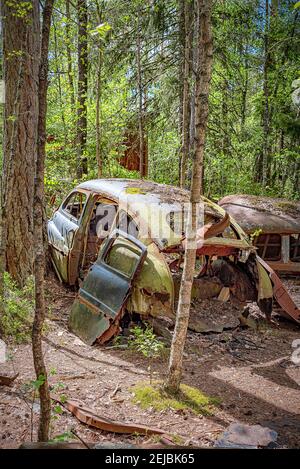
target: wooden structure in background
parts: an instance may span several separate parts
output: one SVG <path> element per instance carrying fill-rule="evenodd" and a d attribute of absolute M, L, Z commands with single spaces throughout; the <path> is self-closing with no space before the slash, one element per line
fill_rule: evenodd
<path fill-rule="evenodd" d="M 123 154 L 120 158 L 119 162 L 121 166 L 129 170 L 140 171 L 140 155 L 139 148 L 140 150 L 139 136 L 138 132 L 131 132 L 127 131 L 124 136 L 123 144 L 126 148 Z M 147 177 L 148 173 L 148 146 L 146 138 L 143 145 L 144 151 L 144 156 L 143 160 L 145 163 L 141 177 Z"/>

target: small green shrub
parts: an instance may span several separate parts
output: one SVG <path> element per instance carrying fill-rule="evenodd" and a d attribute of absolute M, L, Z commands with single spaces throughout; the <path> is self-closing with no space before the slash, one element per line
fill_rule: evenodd
<path fill-rule="evenodd" d="M 163 342 L 158 339 L 150 326 L 147 326 L 145 330 L 138 326 L 131 329 L 132 336 L 128 343 L 129 348 L 138 352 L 148 359 L 148 368 L 150 376 L 150 384 L 152 381 L 152 370 L 153 360 L 161 355 L 165 346 Z"/>
<path fill-rule="evenodd" d="M 23 289 L 18 288 L 15 282 L 11 278 L 9 274 L 5 272 L 4 277 L 4 298 L 1 299 L 4 311 L 0 318 L 0 329 L 3 337 L 17 343 L 26 342 L 30 340 L 31 332 L 34 297 L 34 286 L 33 279 L 30 278 Z"/>

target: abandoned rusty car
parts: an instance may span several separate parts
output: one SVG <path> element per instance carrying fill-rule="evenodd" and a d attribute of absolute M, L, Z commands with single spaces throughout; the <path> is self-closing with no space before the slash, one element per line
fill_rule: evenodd
<path fill-rule="evenodd" d="M 80 287 L 70 314 L 70 329 L 88 344 L 107 342 L 121 330 L 124 317 L 137 314 L 141 318 L 165 316 L 174 319 L 176 301 L 184 257 L 185 243 L 184 228 L 185 224 L 184 207 L 189 201 L 189 191 L 148 181 L 116 179 L 104 179 L 85 182 L 76 187 L 67 197 L 48 222 L 48 232 L 50 255 L 57 275 L 61 281 Z M 202 223 L 197 233 L 197 259 L 192 296 L 201 298 L 226 297 L 245 305 L 249 301 L 256 301 L 260 309 L 270 318 L 274 299 L 283 307 L 282 312 L 297 322 L 300 322 L 300 312 L 292 301 L 276 275 L 256 254 L 256 250 L 249 242 L 246 234 L 230 215 L 217 205 L 204 198 L 202 202 Z"/>
<path fill-rule="evenodd" d="M 231 195 L 225 197 L 219 201 L 219 205 L 225 209 L 229 214 L 233 216 L 247 234 L 253 238 L 253 243 L 257 248 L 258 255 L 264 259 L 275 270 L 287 274 L 296 274 L 300 275 L 300 202 L 292 201 L 285 199 L 248 195 Z"/>

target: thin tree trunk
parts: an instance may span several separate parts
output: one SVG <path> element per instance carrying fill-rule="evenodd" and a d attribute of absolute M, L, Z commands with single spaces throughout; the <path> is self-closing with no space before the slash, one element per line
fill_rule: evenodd
<path fill-rule="evenodd" d="M 205 140 L 208 116 L 208 111 L 209 89 L 211 78 L 212 60 L 213 54 L 211 24 L 211 0 L 197 0 L 197 13 L 199 16 L 199 63 L 196 82 L 195 110 L 196 118 L 195 145 L 195 155 L 193 167 L 193 173 L 190 200 L 189 218 L 186 230 L 186 241 L 184 265 L 180 288 L 174 335 L 172 342 L 168 376 L 165 384 L 167 389 L 174 391 L 178 391 L 182 377 L 182 369 L 183 355 L 189 319 L 192 286 L 195 268 L 196 252 L 196 235 L 197 223 L 200 206 L 202 188 L 204 153 Z"/>
<path fill-rule="evenodd" d="M 97 70 L 96 93 L 96 151 L 97 171 L 98 177 L 101 178 L 103 173 L 103 165 L 101 151 L 101 109 L 102 87 L 102 65 L 103 59 L 102 46 L 100 42 L 99 45 Z M 97 1 L 97 13 L 98 17 L 97 20 L 100 25 L 102 20 L 102 15 L 99 4 Z"/>
<path fill-rule="evenodd" d="M 87 108 L 88 70 L 87 29 L 88 13 L 86 0 L 78 0 L 77 4 L 78 14 L 78 102 L 77 125 L 77 176 L 79 179 L 88 172 L 86 152 L 87 130 Z"/>
<path fill-rule="evenodd" d="M 141 53 L 141 47 L 142 49 L 141 40 L 141 31 L 140 18 L 138 17 L 137 29 L 136 44 L 136 61 L 137 79 L 138 101 L 138 118 L 139 138 L 140 174 L 141 178 L 147 177 L 148 173 L 148 164 L 147 157 L 145 149 L 144 121 L 144 92 L 142 78 Z"/>
<path fill-rule="evenodd" d="M 75 96 L 74 87 L 73 74 L 72 57 L 70 43 L 71 45 L 71 37 L 70 24 L 71 20 L 70 7 L 70 0 L 66 0 L 66 19 L 67 17 L 66 26 L 66 49 L 67 53 L 68 77 L 69 88 L 70 92 L 70 96 L 71 106 L 74 111 L 75 108 Z"/>
<path fill-rule="evenodd" d="M 270 121 L 269 96 L 269 66 L 270 62 L 269 41 L 269 0 L 265 0 L 265 22 L 264 45 L 264 73 L 263 92 L 264 102 L 263 125 L 263 144 L 262 167 L 262 182 L 264 186 L 267 184 L 269 173 L 269 143 Z"/>
<path fill-rule="evenodd" d="M 195 140 L 195 99 L 196 77 L 198 66 L 198 51 L 199 29 L 199 17 L 197 13 L 197 6 L 194 1 L 194 13 L 193 11 L 194 19 L 193 38 L 192 59 L 191 57 L 192 69 L 192 75 L 191 73 L 192 81 L 191 93 L 190 112 L 190 135 L 189 142 L 190 146 L 189 151 L 189 155 L 194 159 L 195 146 L 194 148 Z M 189 178 L 189 189 L 191 184 L 191 175 Z"/>
<path fill-rule="evenodd" d="M 46 367 L 44 361 L 42 345 L 42 332 L 45 316 L 45 303 L 44 286 L 45 264 L 44 237 L 44 176 L 45 154 L 46 130 L 47 97 L 48 79 L 48 58 L 49 40 L 51 20 L 54 0 L 46 0 L 43 13 L 43 19 L 41 45 L 40 67 L 39 76 L 39 95 L 38 142 L 36 169 L 36 174 L 35 191 L 33 213 L 34 211 L 34 229 L 35 251 L 34 273 L 35 279 L 35 313 L 32 334 L 32 344 L 34 365 L 37 378 L 43 377 L 42 383 L 39 388 L 40 404 L 40 413 L 38 435 L 38 441 L 48 441 L 51 413 L 51 402 Z"/>
<path fill-rule="evenodd" d="M 178 21 L 179 27 L 178 31 L 179 35 L 180 58 L 179 62 L 178 71 L 178 83 L 179 81 L 178 90 L 179 101 L 178 126 L 178 132 L 180 143 L 178 150 L 179 157 L 178 174 L 178 180 L 180 185 L 181 171 L 182 148 L 183 122 L 183 87 L 184 65 L 184 56 L 185 40 L 184 29 L 184 0 L 179 0 L 178 7 L 179 13 L 179 17 Z"/>
<path fill-rule="evenodd" d="M 102 54 L 101 47 L 99 44 L 98 63 L 97 72 L 96 95 L 96 153 L 97 169 L 98 177 L 101 178 L 103 173 L 102 165 L 101 144 L 101 98 L 102 92 L 101 94 L 102 82 L 101 78 L 102 70 Z"/>
<path fill-rule="evenodd" d="M 244 55 L 245 53 L 245 78 L 242 91 L 242 98 L 241 119 L 241 131 L 242 135 L 243 135 L 245 131 L 245 127 L 247 110 L 247 99 L 248 95 L 249 77 L 249 70 L 248 49 L 248 43 L 245 48 Z"/>
<path fill-rule="evenodd" d="M 61 69 L 60 67 L 61 63 L 58 54 L 59 47 L 58 46 L 57 35 L 57 31 L 56 24 L 54 18 L 53 19 L 53 24 L 54 46 L 55 69 L 57 79 L 58 89 L 59 101 L 61 114 L 61 118 L 64 136 L 64 145 L 66 148 L 68 142 L 67 129 L 65 115 L 65 108 L 62 95 L 61 74 Z"/>
<path fill-rule="evenodd" d="M 191 31 L 193 31 L 191 25 L 191 17 L 192 3 L 188 0 L 184 0 L 184 35 L 185 39 L 184 48 L 184 56 L 183 79 L 183 102 L 182 107 L 183 111 L 182 118 L 182 150 L 181 159 L 180 182 L 180 187 L 184 188 L 185 184 L 189 152 L 190 119 L 191 115 L 190 96 L 190 86 L 191 64 Z"/>
<path fill-rule="evenodd" d="M 5 95 L 4 138 L 2 174 L 2 237 L 1 256 L 6 256 L 2 270 L 6 268 L 20 286 L 24 285 L 27 278 L 33 271 L 33 219 L 32 214 L 34 183 L 34 172 L 36 140 L 37 136 L 38 82 L 39 53 L 38 44 L 39 26 L 37 13 L 38 2 L 34 0 L 30 3 L 33 7 L 21 13 L 12 3 L 6 0 L 2 0 L 3 26 L 4 76 L 6 88 Z"/>

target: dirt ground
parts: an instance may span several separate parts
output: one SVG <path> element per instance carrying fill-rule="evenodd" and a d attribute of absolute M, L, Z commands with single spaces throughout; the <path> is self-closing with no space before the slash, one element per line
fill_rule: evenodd
<path fill-rule="evenodd" d="M 300 339 L 300 328 L 284 320 L 279 321 L 279 328 L 258 318 L 256 329 L 232 329 L 217 333 L 188 333 L 184 363 L 184 382 L 199 389 L 208 395 L 219 398 L 221 402 L 214 415 L 206 417 L 188 412 L 170 410 L 158 412 L 153 409 L 142 410 L 138 405 L 133 404 L 131 387 L 138 382 L 148 380 L 147 361 L 135 353 L 125 348 L 116 348 L 112 346 L 87 346 L 67 329 L 68 314 L 75 294 L 72 290 L 61 285 L 52 275 L 47 282 L 47 302 L 49 309 L 49 317 L 46 325 L 44 347 L 46 363 L 51 373 L 50 382 L 54 392 L 78 400 L 94 409 L 97 414 L 121 421 L 142 423 L 163 429 L 168 434 L 180 435 L 180 442 L 186 445 L 212 446 L 217 437 L 233 422 L 262 425 L 274 429 L 278 434 L 278 446 L 292 448 L 300 446 L 300 367 L 291 360 L 293 340 Z M 25 391 L 26 384 L 34 378 L 31 347 L 28 343 L 11 348 L 12 359 L 1 365 L 1 371 L 20 373 L 12 387 L 0 386 L 0 448 L 16 447 L 25 441 L 35 440 L 38 415 L 38 402 L 32 406 Z M 74 429 L 83 440 L 90 442 L 145 442 L 150 437 L 119 435 L 91 429 L 81 423 L 66 410 L 52 421 L 52 437 Z M 156 378 L 163 379 L 166 373 L 168 356 L 155 363 Z M 300 279 L 287 281 L 288 287 L 299 304 L 300 294 Z M 58 383 L 64 384 L 64 388 L 55 392 Z"/>

